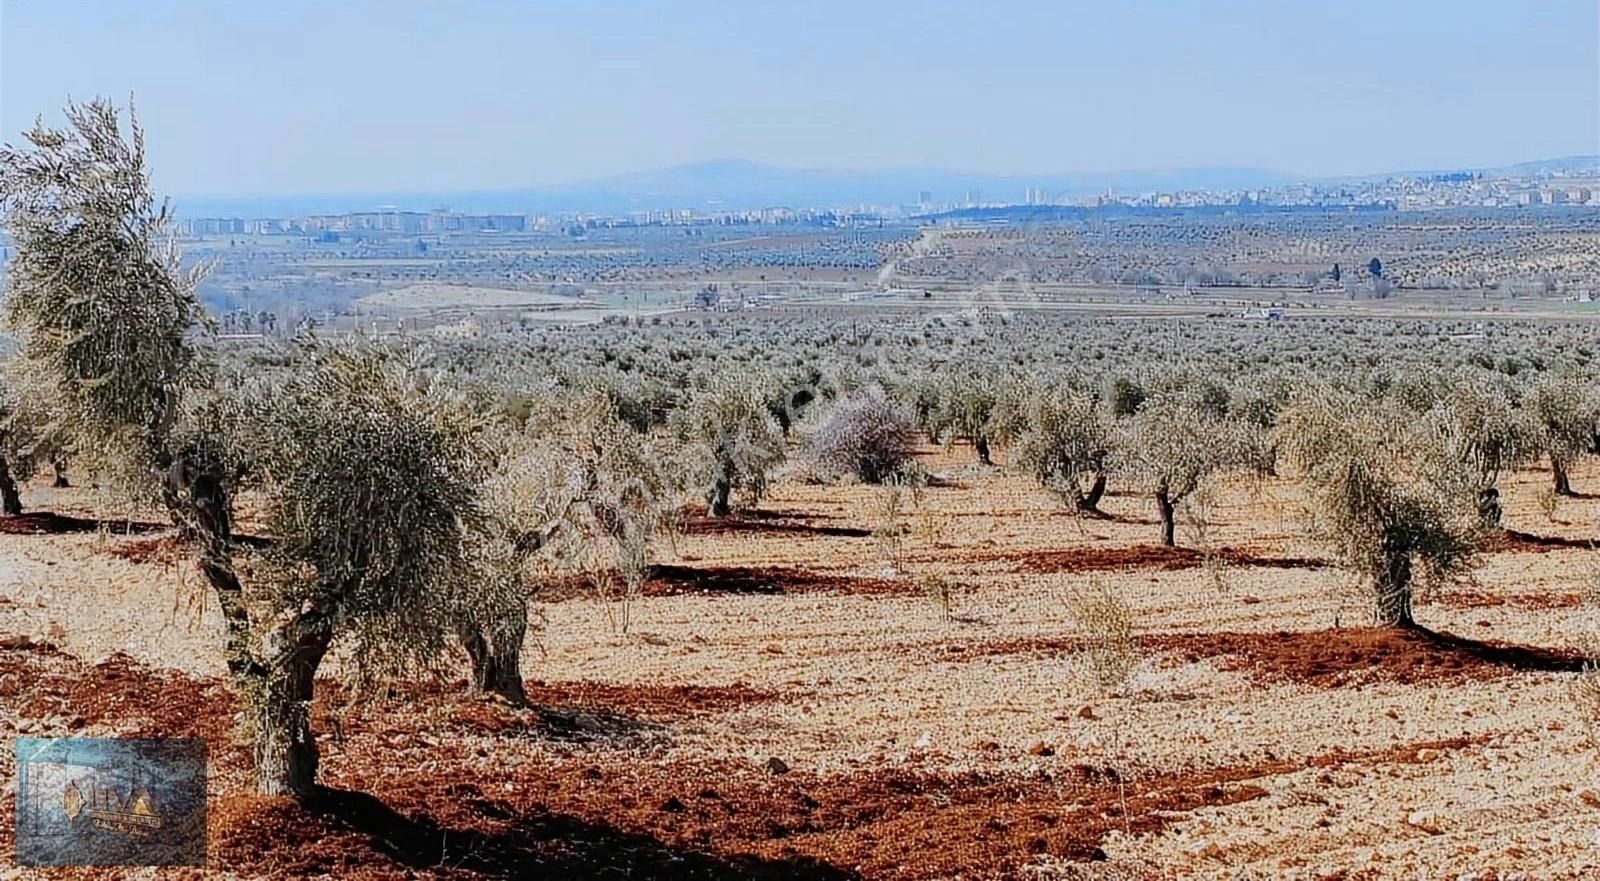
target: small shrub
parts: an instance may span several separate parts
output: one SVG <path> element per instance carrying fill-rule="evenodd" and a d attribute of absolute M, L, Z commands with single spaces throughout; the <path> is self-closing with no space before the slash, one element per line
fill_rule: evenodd
<path fill-rule="evenodd" d="M 1538 495 L 1537 502 L 1540 509 L 1547 521 L 1554 522 L 1559 508 L 1559 497 L 1554 487 L 1546 487 Z"/>
<path fill-rule="evenodd" d="M 1590 621 L 1586 647 L 1588 659 L 1581 672 L 1570 685 L 1570 697 L 1573 711 L 1590 747 L 1600 751 L 1600 619 L 1600 578 L 1600 560 L 1591 554 L 1583 599 L 1583 606 Z"/>
<path fill-rule="evenodd" d="M 937 574 L 929 574 L 917 577 L 917 583 L 923 594 L 931 600 L 939 610 L 943 621 L 947 623 L 953 621 L 956 595 L 956 582 Z"/>
<path fill-rule="evenodd" d="M 905 527 L 902 521 L 906 500 L 906 485 L 902 480 L 895 478 L 885 483 L 879 492 L 873 535 L 880 555 L 885 563 L 894 573 L 899 574 L 904 572 Z"/>
<path fill-rule="evenodd" d="M 1104 579 L 1090 579 L 1086 587 L 1069 593 L 1066 603 L 1076 630 L 1083 642 L 1077 658 L 1090 676 L 1095 687 L 1103 694 L 1115 694 L 1126 688 L 1139 661 L 1134 609 Z"/>

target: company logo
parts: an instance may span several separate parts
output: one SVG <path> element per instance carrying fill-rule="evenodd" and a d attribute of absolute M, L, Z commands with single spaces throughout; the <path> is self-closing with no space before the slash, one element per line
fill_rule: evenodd
<path fill-rule="evenodd" d="M 17 858 L 20 865 L 205 865 L 206 745 L 199 739 L 138 740 L 85 738 L 22 739 L 15 742 L 18 777 L 16 826 Z"/>

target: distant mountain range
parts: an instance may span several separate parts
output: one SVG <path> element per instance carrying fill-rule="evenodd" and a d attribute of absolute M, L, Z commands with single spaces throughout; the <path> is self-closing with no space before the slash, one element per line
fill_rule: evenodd
<path fill-rule="evenodd" d="M 625 214 L 631 212 L 684 208 L 711 211 L 786 207 L 799 209 L 916 205 L 924 192 L 934 204 L 974 202 L 1023 203 L 1028 189 L 1041 191 L 1052 201 L 1072 200 L 1109 191 L 1123 194 L 1181 190 L 1235 190 L 1277 186 L 1315 179 L 1248 167 L 1191 168 L 1166 171 L 1093 172 L 1026 175 L 999 175 L 926 168 L 895 168 L 866 171 L 794 169 L 740 160 L 715 160 L 570 184 L 454 193 L 384 193 L 349 195 L 176 199 L 175 206 L 182 217 L 268 217 L 367 210 L 385 207 L 422 211 L 440 207 L 469 212 Z M 1588 155 L 1529 162 L 1503 168 L 1402 172 L 1337 179 L 1355 181 L 1478 170 L 1491 175 L 1521 175 L 1600 170 L 1600 156 Z"/>

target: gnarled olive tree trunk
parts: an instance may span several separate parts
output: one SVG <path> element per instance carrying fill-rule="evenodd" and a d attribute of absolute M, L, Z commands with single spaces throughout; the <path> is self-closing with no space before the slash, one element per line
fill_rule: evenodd
<path fill-rule="evenodd" d="M 1162 540 L 1162 545 L 1170 547 L 1175 546 L 1175 531 L 1176 527 L 1175 512 L 1177 500 L 1173 498 L 1167 489 L 1163 487 L 1156 490 L 1154 494 L 1158 509 Z"/>
<path fill-rule="evenodd" d="M 67 476 L 67 464 L 65 460 L 61 459 L 57 459 L 52 462 L 53 475 L 52 488 L 70 488 L 70 483 Z"/>
<path fill-rule="evenodd" d="M 1391 541 L 1386 540 L 1384 571 L 1380 572 L 1374 582 L 1377 623 L 1382 626 L 1396 626 L 1407 627 L 1415 625 L 1412 610 L 1412 566 L 1409 553 L 1393 547 Z"/>
<path fill-rule="evenodd" d="M 258 791 L 265 795 L 307 796 L 315 791 L 319 754 L 309 717 L 316 672 L 332 640 L 333 629 L 327 617 L 316 611 L 297 615 L 263 636 L 261 663 L 247 679 L 254 726 L 254 756 L 256 761 Z"/>
<path fill-rule="evenodd" d="M 731 483 L 727 477 L 719 475 L 714 482 L 708 505 L 708 515 L 714 517 L 727 517 L 731 512 L 730 496 L 731 492 Z"/>
<path fill-rule="evenodd" d="M 1552 467 L 1554 491 L 1557 495 L 1570 497 L 1574 495 L 1571 485 L 1567 464 L 1558 458 L 1552 458 Z"/>
<path fill-rule="evenodd" d="M 252 624 L 234 561 L 230 488 L 217 467 L 203 458 L 179 455 L 167 469 L 165 487 L 167 502 L 178 525 L 199 544 L 198 564 L 218 600 L 225 624 L 224 651 L 230 675 L 249 706 L 258 789 L 262 794 L 308 796 L 314 792 L 319 752 L 308 721 L 315 676 L 334 633 L 329 615 L 309 606 L 282 618 L 262 636 L 259 654 L 252 642 Z"/>
<path fill-rule="evenodd" d="M 1479 491 L 1477 501 L 1477 511 L 1480 523 L 1488 529 L 1496 529 L 1500 528 L 1503 516 L 1503 511 L 1500 502 L 1500 495 L 1497 488 L 1490 486 Z"/>
<path fill-rule="evenodd" d="M 1075 503 L 1077 510 L 1083 513 L 1100 515 L 1099 505 L 1104 496 L 1107 486 L 1107 473 L 1103 467 L 1096 467 L 1092 482 L 1088 490 L 1080 494 Z"/>
<path fill-rule="evenodd" d="M 521 671 L 520 659 L 527 632 L 528 609 L 526 600 L 519 591 L 515 599 L 497 613 L 475 621 L 464 621 L 456 633 L 469 657 L 472 669 L 471 687 L 475 692 L 496 694 L 514 704 L 521 705 L 527 701 Z M 512 542 L 518 564 L 547 545 L 562 526 L 566 511 L 537 528 L 522 533 Z"/>
<path fill-rule="evenodd" d="M 7 516 L 16 516 L 24 513 L 17 485 L 10 471 L 9 466 L 4 457 L 0 457 L 0 514 Z"/>
<path fill-rule="evenodd" d="M 973 437 L 973 445 L 979 462 L 985 466 L 989 466 L 993 465 L 990 446 L 988 439 L 981 436 Z"/>
<path fill-rule="evenodd" d="M 526 634 L 526 603 L 522 602 L 520 607 L 486 627 L 478 626 L 464 628 L 459 636 L 471 662 L 472 670 L 472 689 L 477 692 L 495 694 L 518 706 L 527 701 L 520 669 L 521 650 Z"/>
<path fill-rule="evenodd" d="M 716 449 L 717 470 L 713 480 L 713 485 L 708 498 L 708 515 L 714 517 L 725 517 L 731 513 L 730 495 L 735 474 L 735 466 L 731 452 L 724 441 L 719 443 Z"/>

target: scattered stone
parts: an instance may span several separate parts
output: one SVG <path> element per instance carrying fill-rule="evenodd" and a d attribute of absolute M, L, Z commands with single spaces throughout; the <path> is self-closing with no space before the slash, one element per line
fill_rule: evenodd
<path fill-rule="evenodd" d="M 765 764 L 766 771 L 774 775 L 782 775 L 786 774 L 790 771 L 790 767 L 781 759 L 777 757 L 770 757 Z"/>
<path fill-rule="evenodd" d="M 1094 712 L 1092 705 L 1084 705 L 1078 712 L 1079 719 L 1094 720 L 1098 718 Z"/>
<path fill-rule="evenodd" d="M 1405 823 L 1431 835 L 1442 834 L 1438 815 L 1435 811 L 1424 809 L 1410 813 L 1405 819 Z"/>
<path fill-rule="evenodd" d="M 1029 748 L 1028 754 L 1039 757 L 1047 757 L 1055 755 L 1055 748 L 1041 741 Z"/>
<path fill-rule="evenodd" d="M 660 811 L 668 813 L 682 813 L 686 811 L 686 805 L 679 799 L 675 796 L 670 796 L 661 804 Z"/>
<path fill-rule="evenodd" d="M 1596 808 L 1600 808 L 1600 793 L 1593 789 L 1584 789 L 1577 794 L 1579 799 L 1589 806 Z"/>

